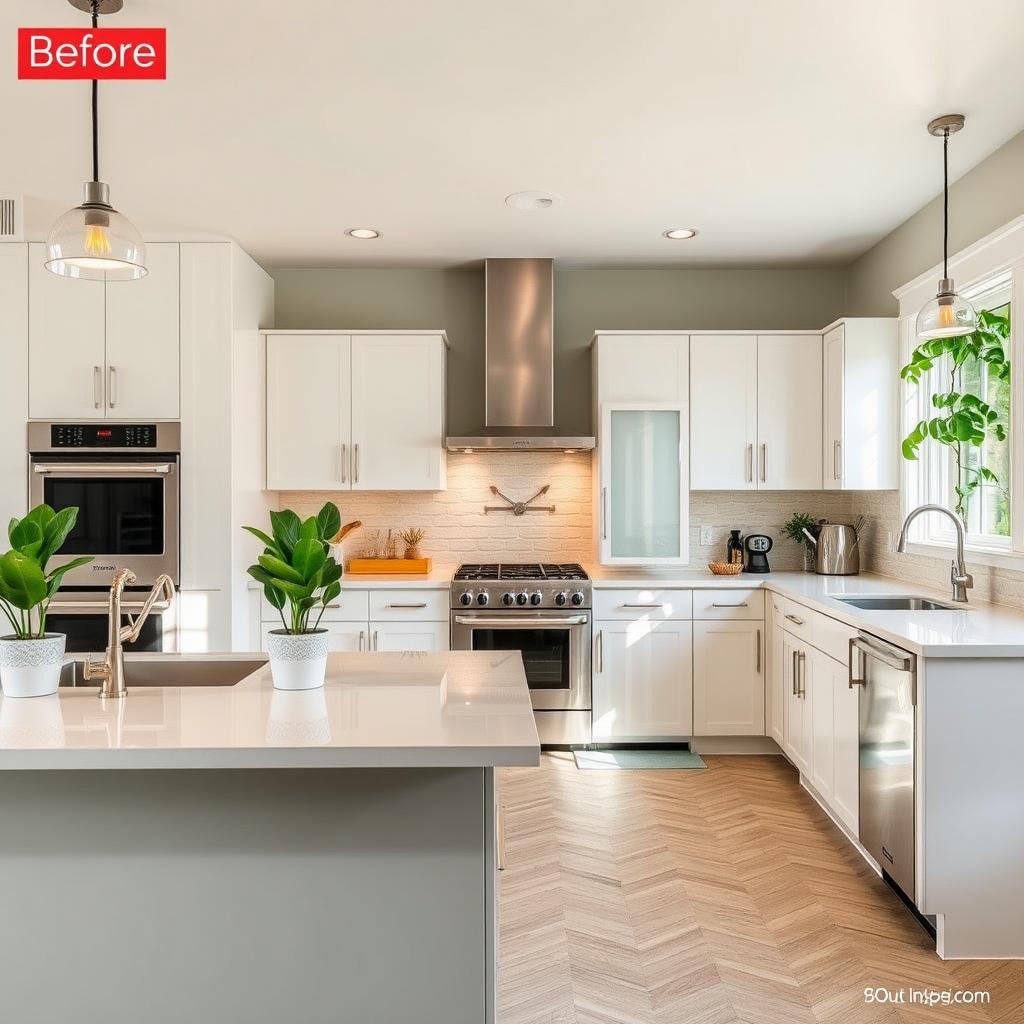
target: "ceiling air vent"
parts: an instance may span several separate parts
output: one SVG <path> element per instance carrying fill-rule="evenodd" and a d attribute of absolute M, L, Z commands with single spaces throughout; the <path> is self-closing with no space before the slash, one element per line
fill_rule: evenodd
<path fill-rule="evenodd" d="M 23 201 L 22 196 L 0 195 L 0 242 L 18 242 L 23 241 Z"/>

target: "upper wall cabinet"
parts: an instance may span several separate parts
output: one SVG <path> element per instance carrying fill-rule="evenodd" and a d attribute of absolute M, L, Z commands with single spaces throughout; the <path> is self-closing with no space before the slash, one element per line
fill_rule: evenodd
<path fill-rule="evenodd" d="M 656 565 L 688 561 L 689 507 L 689 340 L 686 335 L 598 334 L 594 342 L 594 420 L 599 431 L 594 466 L 597 554 L 601 564 Z"/>
<path fill-rule="evenodd" d="M 446 338 L 442 332 L 377 333 L 333 332 L 273 332 L 267 332 L 267 488 L 273 490 L 440 490 L 446 486 L 446 459 L 444 447 Z"/>
<path fill-rule="evenodd" d="M 690 345 L 691 487 L 695 490 L 816 490 L 823 486 L 817 439 L 822 436 L 822 342 L 820 333 L 784 334 L 691 335 Z"/>
<path fill-rule="evenodd" d="M 33 419 L 177 419 L 180 413 L 179 328 L 179 246 L 175 243 L 147 244 L 148 275 L 139 281 L 110 283 L 70 280 L 54 275 L 44 267 L 45 246 L 33 243 L 29 248 L 29 414 Z"/>
<path fill-rule="evenodd" d="M 824 334 L 824 430 L 822 465 L 825 488 L 850 490 L 895 489 L 899 486 L 898 469 L 899 436 L 898 407 L 898 334 L 896 318 L 856 318 L 841 321 Z"/>

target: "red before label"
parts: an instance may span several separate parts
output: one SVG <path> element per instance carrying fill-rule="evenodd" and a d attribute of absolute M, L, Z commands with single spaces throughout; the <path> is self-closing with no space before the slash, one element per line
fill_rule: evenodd
<path fill-rule="evenodd" d="M 166 79 L 166 28 L 149 28 L 113 29 L 88 27 L 84 28 L 18 28 L 18 79 Z"/>

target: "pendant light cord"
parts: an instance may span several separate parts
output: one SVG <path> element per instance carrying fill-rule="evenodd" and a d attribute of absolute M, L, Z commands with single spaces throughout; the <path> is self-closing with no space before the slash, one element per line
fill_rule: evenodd
<path fill-rule="evenodd" d="M 99 182 L 98 135 L 98 80 L 94 78 L 91 84 L 92 137 L 92 155 L 93 167 L 92 171 L 93 181 Z M 98 0 L 92 0 L 92 26 L 94 30 L 98 27 Z"/>
<path fill-rule="evenodd" d="M 944 199 L 943 208 L 943 278 L 948 280 L 948 246 L 949 224 L 949 197 L 948 174 L 948 153 L 949 129 L 945 128 L 943 135 L 943 152 L 944 184 L 943 195 Z"/>

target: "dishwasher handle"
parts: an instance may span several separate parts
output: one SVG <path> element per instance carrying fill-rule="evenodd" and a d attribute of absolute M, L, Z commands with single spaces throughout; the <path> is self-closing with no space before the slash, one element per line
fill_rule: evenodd
<path fill-rule="evenodd" d="M 915 659 L 913 655 L 903 650 L 884 643 L 876 639 L 861 635 L 850 639 L 851 669 L 852 673 L 852 657 L 855 650 L 867 657 L 877 660 L 890 667 L 900 671 L 909 672 L 914 671 L 915 665 Z"/>

